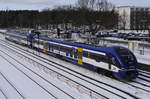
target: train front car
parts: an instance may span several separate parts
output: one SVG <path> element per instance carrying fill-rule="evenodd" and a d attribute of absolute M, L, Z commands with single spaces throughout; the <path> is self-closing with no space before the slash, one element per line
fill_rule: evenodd
<path fill-rule="evenodd" d="M 114 46 L 113 48 L 115 56 L 116 56 L 118 62 L 117 62 L 118 64 L 117 65 L 119 66 L 120 70 L 117 71 L 119 72 L 114 72 L 114 76 L 119 79 L 127 80 L 128 81 L 134 79 L 138 76 L 137 65 L 138 65 L 137 60 L 133 53 L 128 49 L 123 47 L 118 46 Z"/>

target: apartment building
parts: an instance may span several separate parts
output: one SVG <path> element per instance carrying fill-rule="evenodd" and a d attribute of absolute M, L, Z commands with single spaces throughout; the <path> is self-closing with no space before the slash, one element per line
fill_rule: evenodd
<path fill-rule="evenodd" d="M 119 16 L 118 29 L 125 30 L 149 30 L 150 28 L 150 7 L 148 8 L 149 7 L 144 7 L 128 6 L 119 6 L 121 7 L 117 7 L 116 10 L 117 11 Z"/>

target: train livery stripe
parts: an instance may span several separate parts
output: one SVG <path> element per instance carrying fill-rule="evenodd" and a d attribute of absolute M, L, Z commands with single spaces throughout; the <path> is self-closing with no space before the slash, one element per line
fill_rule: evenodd
<path fill-rule="evenodd" d="M 54 42 L 50 41 L 52 42 L 47 42 L 50 43 L 55 44 L 61 46 L 72 48 L 77 48 L 77 47 L 69 45 L 66 45 Z M 82 50 L 86 51 L 96 53 L 94 54 L 106 55 L 106 53 L 96 51 L 83 48 L 85 49 Z M 43 41 L 45 40 L 41 40 L 39 41 Z"/>
<path fill-rule="evenodd" d="M 77 48 L 78 52 L 78 64 L 82 65 L 83 63 L 82 56 L 83 52 L 83 48 Z"/>

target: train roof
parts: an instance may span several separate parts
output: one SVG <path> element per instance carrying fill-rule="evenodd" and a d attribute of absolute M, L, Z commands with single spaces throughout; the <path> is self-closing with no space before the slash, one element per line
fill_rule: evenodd
<path fill-rule="evenodd" d="M 114 47 L 120 47 L 118 46 L 108 46 L 110 47 L 106 46 L 98 47 L 88 45 L 75 43 L 63 41 L 62 40 L 58 40 L 50 38 L 45 38 L 41 37 L 38 39 L 43 40 L 44 40 L 57 43 L 63 44 L 71 46 L 73 46 L 77 47 L 91 50 L 98 51 L 106 53 L 112 53 L 110 54 L 115 53 L 114 51 Z M 18 32 L 14 32 L 10 31 L 8 32 L 7 30 L 7 33 L 11 33 L 22 36 L 28 36 L 28 34 L 27 33 L 23 34 L 22 34 Z M 33 37 L 37 39 L 39 38 L 37 37 Z"/>
<path fill-rule="evenodd" d="M 78 48 L 83 48 L 96 51 L 106 52 L 107 51 L 108 53 L 108 49 L 112 47 L 107 47 L 105 46 L 101 47 L 97 47 L 88 45 L 75 43 L 71 42 L 67 42 L 65 41 L 59 40 L 48 38 L 41 38 L 39 39 L 53 42 L 67 45 L 71 46 L 80 47 Z M 37 38 L 37 37 L 36 36 L 36 38 Z"/>

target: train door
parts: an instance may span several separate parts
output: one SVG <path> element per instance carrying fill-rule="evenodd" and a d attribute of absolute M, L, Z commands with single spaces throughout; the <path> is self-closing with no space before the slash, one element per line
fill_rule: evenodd
<path fill-rule="evenodd" d="M 109 66 L 109 70 L 116 72 L 118 71 L 117 64 L 115 58 L 109 55 L 108 56 L 108 60 Z"/>
<path fill-rule="evenodd" d="M 49 51 L 52 52 L 53 52 L 54 48 L 53 50 L 53 44 L 50 43 L 49 46 Z"/>
<path fill-rule="evenodd" d="M 43 52 L 46 53 L 47 52 L 47 48 L 46 43 L 47 42 L 43 41 Z"/>
<path fill-rule="evenodd" d="M 105 63 L 106 63 L 108 64 L 108 68 L 106 69 L 111 70 L 111 56 L 107 54 L 104 59 Z"/>
<path fill-rule="evenodd" d="M 83 53 L 83 48 L 77 48 L 78 54 L 78 64 L 82 65 L 83 63 L 82 57 Z"/>
<path fill-rule="evenodd" d="M 74 49 L 74 59 L 77 59 L 78 57 L 78 50 L 76 49 Z"/>

